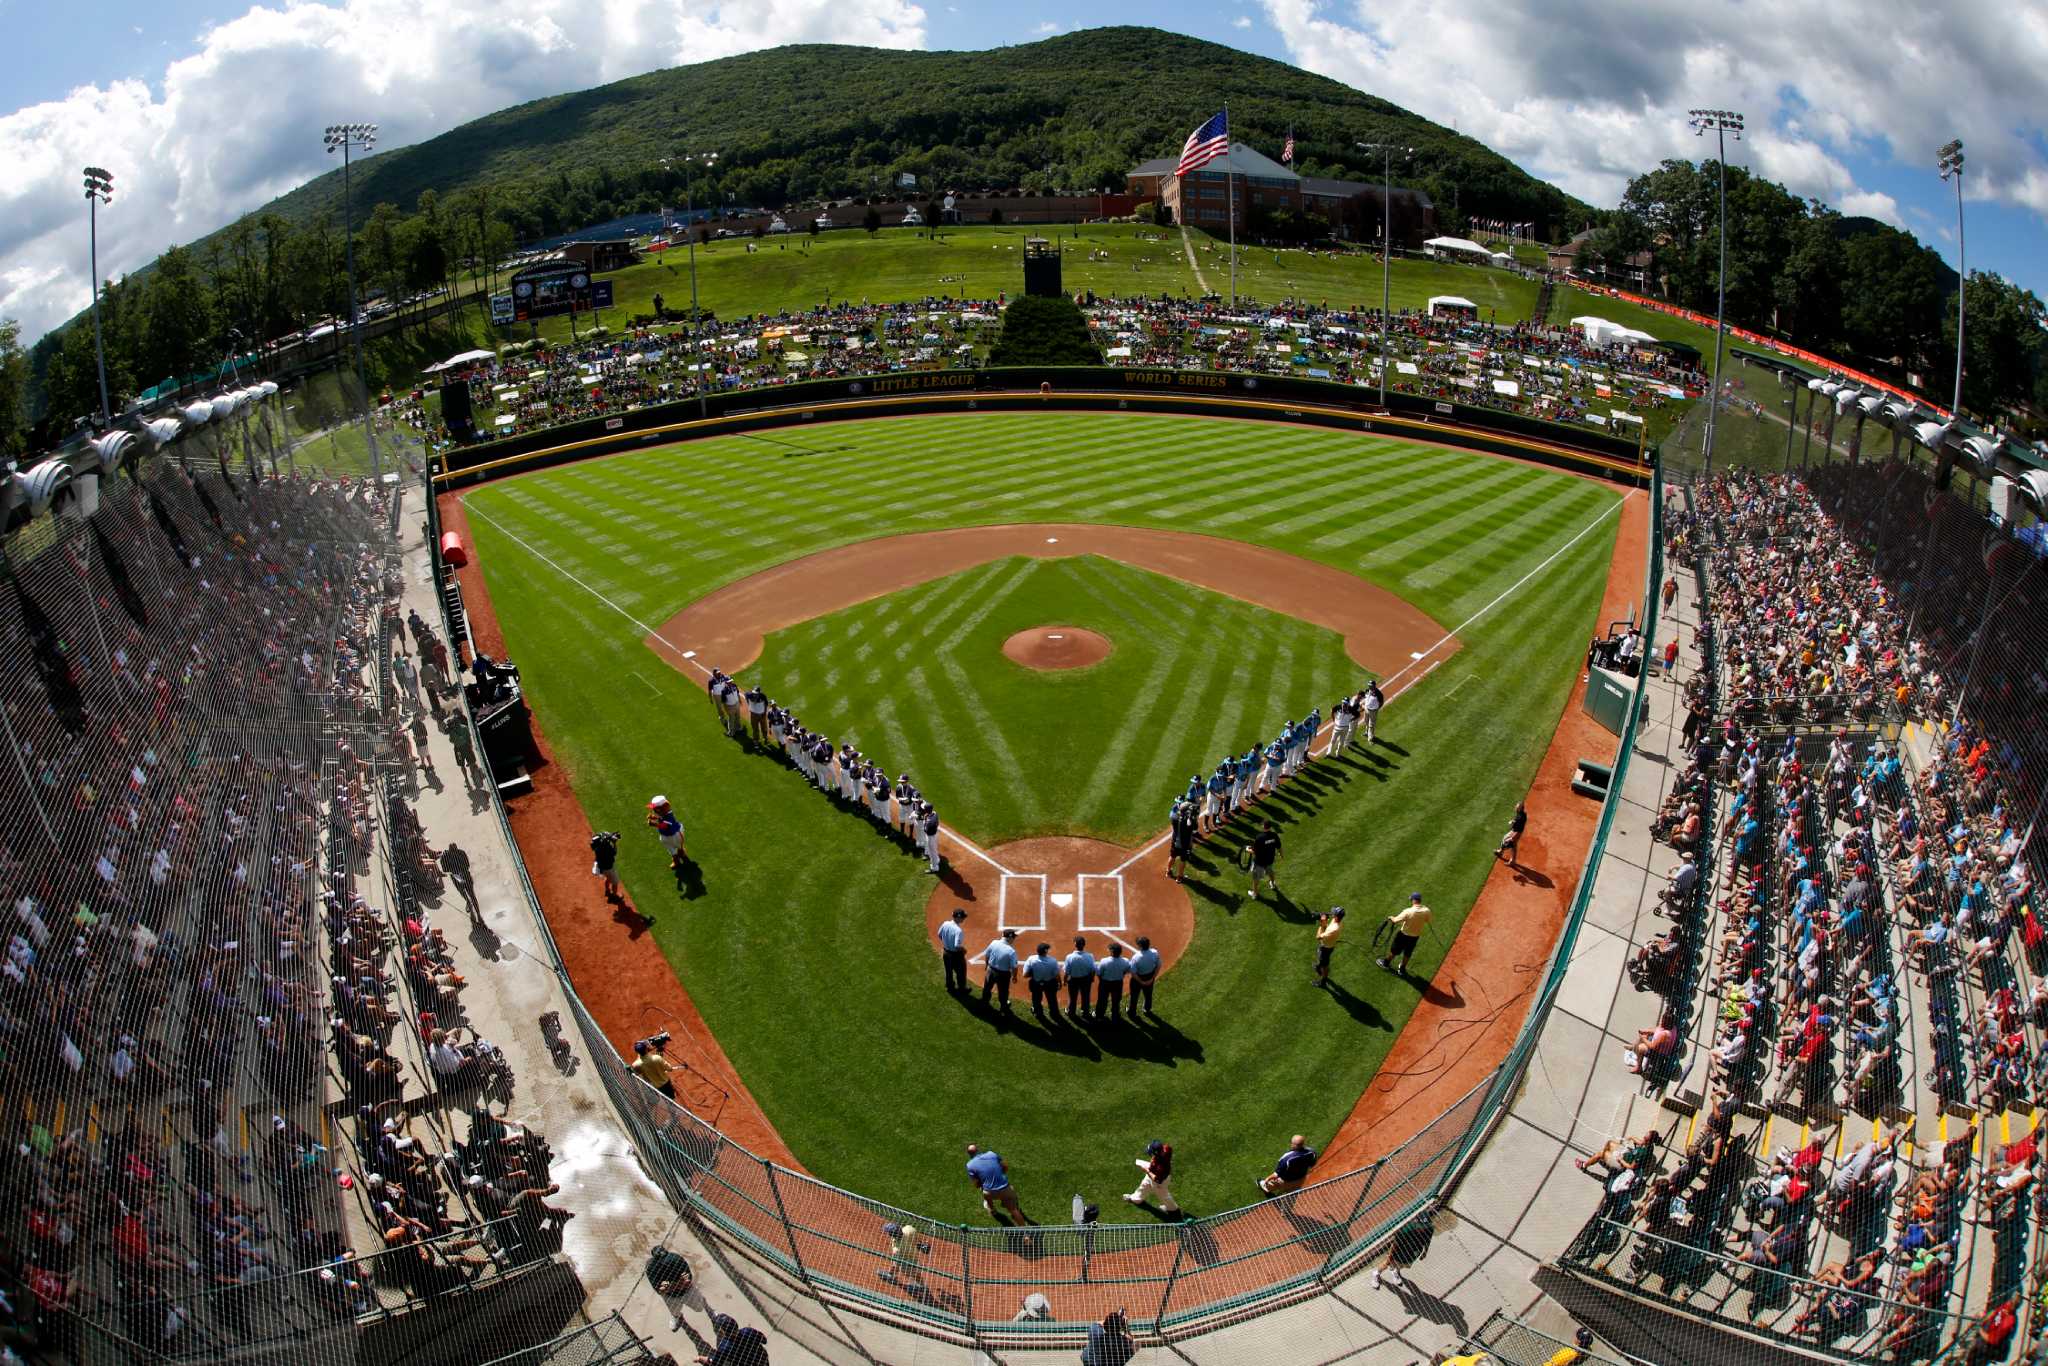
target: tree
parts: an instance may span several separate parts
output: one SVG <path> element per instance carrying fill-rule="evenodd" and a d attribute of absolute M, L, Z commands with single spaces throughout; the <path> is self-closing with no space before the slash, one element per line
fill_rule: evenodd
<path fill-rule="evenodd" d="M 1004 310 L 1002 330 L 988 357 L 990 365 L 1102 365 L 1103 358 L 1090 333 L 1085 315 L 1069 297 L 1026 295 L 1013 300 Z"/>
<path fill-rule="evenodd" d="M 991 208 L 988 222 L 992 225 L 1001 225 L 1004 221 L 1003 213 L 1000 207 L 996 206 Z"/>
<path fill-rule="evenodd" d="M 211 298 L 190 250 L 175 246 L 159 257 L 147 279 L 142 302 L 142 342 L 136 357 L 140 377 L 148 384 L 196 373 L 206 361 L 216 325 Z"/>
<path fill-rule="evenodd" d="M 871 237 L 877 233 L 882 224 L 880 212 L 871 202 L 863 215 L 863 226 Z"/>
<path fill-rule="evenodd" d="M 1992 272 L 1972 271 L 1963 287 L 1966 312 L 1963 399 L 1965 409 L 1989 417 L 2029 400 L 2044 353 L 2044 304 L 2037 296 Z M 1955 318 L 1952 306 L 1943 322 L 1941 348 L 1951 368 L 1955 351 Z"/>
<path fill-rule="evenodd" d="M 65 329 L 45 375 L 46 427 L 52 436 L 60 439 L 71 431 L 77 421 L 99 411 L 96 357 L 91 323 L 88 319 L 75 322 Z"/>
<path fill-rule="evenodd" d="M 27 442 L 29 370 L 28 355 L 20 344 L 20 329 L 17 319 L 0 318 L 0 458 L 14 458 L 25 449 Z"/>

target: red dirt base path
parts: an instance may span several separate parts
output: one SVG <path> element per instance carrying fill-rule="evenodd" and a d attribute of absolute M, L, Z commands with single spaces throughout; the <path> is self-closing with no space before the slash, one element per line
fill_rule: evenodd
<path fill-rule="evenodd" d="M 1054 956 L 1065 957 L 1077 933 L 1088 938 L 1088 951 L 1099 958 L 1109 953 L 1111 942 L 1123 943 L 1127 955 L 1135 953 L 1138 936 L 1147 936 L 1161 956 L 1161 974 L 1170 970 L 1192 939 L 1195 921 L 1191 900 L 1180 884 L 1164 876 L 1164 858 L 1130 863 L 1134 851 L 1100 841 L 1076 837 L 1040 837 L 1003 844 L 986 852 L 999 868 L 969 852 L 954 850 L 948 856 L 954 877 L 934 890 L 926 905 L 927 943 L 938 954 L 937 929 L 958 908 L 968 912 L 966 945 L 975 965 L 970 975 L 977 988 L 982 978 L 978 957 L 1003 928 L 1016 928 L 1019 957 L 1029 957 L 1040 941 L 1051 943 Z M 1028 991 L 1014 991 L 1028 1009 Z"/>
<path fill-rule="evenodd" d="M 622 1057 L 631 1058 L 631 1042 L 668 1027 L 676 1038 L 670 1058 L 690 1064 L 675 1071 L 677 1095 L 693 1112 L 716 1123 L 731 1140 L 792 1170 L 804 1170 L 748 1091 L 637 912 L 607 904 L 599 880 L 589 875 L 588 844 L 592 830 L 536 718 L 531 735 L 543 761 L 532 774 L 532 792 L 506 801 L 508 817 L 562 960 L 579 997 Z M 495 657 L 504 657 L 505 643 L 480 569 L 473 563 L 456 570 L 475 647 Z M 438 500 L 442 525 L 473 545 L 460 495 L 444 495 Z"/>
<path fill-rule="evenodd" d="M 1096 554 L 1228 595 L 1341 633 L 1350 659 L 1380 677 L 1409 665 L 1416 651 L 1446 657 L 1458 647 L 1450 634 L 1409 601 L 1342 570 L 1273 549 L 1202 534 L 1109 525 L 1044 523 L 961 528 L 881 537 L 796 558 L 721 588 L 684 608 L 646 641 L 679 669 L 687 666 L 674 655 L 687 650 L 699 667 L 717 666 L 735 675 L 759 658 L 768 633 L 1008 556 L 1044 558 Z"/>
<path fill-rule="evenodd" d="M 1025 667 L 1042 671 L 1056 671 L 1087 667 L 1105 660 L 1113 651 L 1113 646 L 1107 637 L 1085 628 L 1061 625 L 1033 627 L 1016 633 L 1004 640 L 1001 650 L 1006 657 Z"/>
<path fill-rule="evenodd" d="M 1616 737 L 1583 712 L 1584 681 L 1574 685 L 1526 802 L 1529 818 L 1515 869 L 1497 862 L 1453 945 L 1377 1073 L 1324 1152 L 1319 1168 L 1333 1175 L 1365 1165 L 1400 1145 L 1500 1065 L 1520 1030 L 1575 893 L 1598 820 L 1600 804 L 1572 793 L 1569 785 L 1579 758 L 1610 756 Z M 1647 495 L 1632 490 L 1625 499 L 1598 620 L 1619 620 L 1639 605 L 1649 532 Z M 1469 837 L 1492 839 L 1496 831 L 1477 831 Z"/>

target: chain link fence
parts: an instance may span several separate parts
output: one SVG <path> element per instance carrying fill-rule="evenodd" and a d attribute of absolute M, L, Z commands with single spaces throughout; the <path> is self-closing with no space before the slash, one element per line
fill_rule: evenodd
<path fill-rule="evenodd" d="M 947 1341 L 989 1347 L 1069 1347 L 1109 1310 L 1122 1308 L 1141 1339 L 1174 1341 L 1278 1309 L 1332 1286 L 1430 1199 L 1444 1196 L 1512 1100 L 1566 974 L 1616 814 L 1644 705 L 1647 670 L 1632 693 L 1606 802 L 1565 925 L 1521 1033 L 1504 1063 L 1397 1149 L 1372 1165 L 1248 1207 L 1177 1224 L 983 1228 L 936 1220 L 824 1183 L 755 1155 L 684 1106 L 663 1096 L 633 1076 L 563 974 L 563 985 L 578 1032 L 612 1103 L 636 1140 L 644 1166 L 675 1207 L 711 1235 L 782 1278 L 831 1314 L 839 1310 Z M 1663 561 L 1661 476 L 1654 476 L 1640 616 L 1645 638 L 1654 638 Z M 913 1225 L 921 1235 L 915 1257 L 898 1256 L 883 1228 L 887 1223 Z M 555 946 L 529 881 L 528 900 L 538 932 L 552 955 Z M 439 536 L 438 509 L 429 530 Z"/>

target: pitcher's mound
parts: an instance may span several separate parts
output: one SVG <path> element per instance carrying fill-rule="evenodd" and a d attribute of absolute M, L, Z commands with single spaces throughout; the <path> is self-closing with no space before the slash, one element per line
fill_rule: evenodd
<path fill-rule="evenodd" d="M 1003 643 L 1002 650 L 1006 657 L 1028 668 L 1043 670 L 1060 670 L 1086 667 L 1100 662 L 1112 652 L 1113 646 L 1107 637 L 1088 629 L 1069 626 L 1050 625 L 1025 630 L 1012 635 Z"/>

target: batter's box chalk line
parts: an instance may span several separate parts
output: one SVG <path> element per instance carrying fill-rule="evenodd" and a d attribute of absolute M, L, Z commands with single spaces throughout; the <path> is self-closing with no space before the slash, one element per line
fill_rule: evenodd
<path fill-rule="evenodd" d="M 1121 873 L 1114 872 L 1103 874 L 1080 874 L 1077 878 L 1080 908 L 1077 927 L 1083 931 L 1125 931 L 1127 927 L 1124 877 Z M 1114 922 L 1096 916 L 1105 913 L 1112 902 L 1114 906 Z M 1093 889 L 1093 898 L 1091 902 L 1091 884 L 1097 884 Z M 1108 888 L 1098 884 L 1110 884 Z"/>
<path fill-rule="evenodd" d="M 1041 930 L 1047 927 L 1045 908 L 1047 878 L 1044 874 L 1006 872 L 1000 874 L 998 929 Z M 1017 913 L 1022 915 L 1027 907 L 1032 918 L 1028 923 L 1012 918 L 1012 895 L 1018 900 Z M 1012 883 L 1036 885 L 1031 888 L 1017 887 L 1013 893 Z"/>

